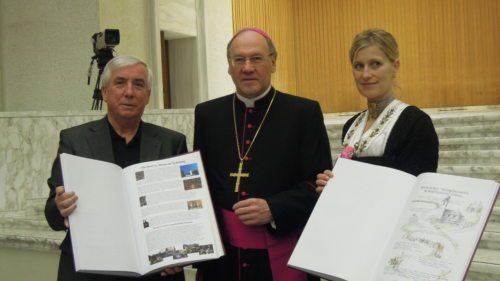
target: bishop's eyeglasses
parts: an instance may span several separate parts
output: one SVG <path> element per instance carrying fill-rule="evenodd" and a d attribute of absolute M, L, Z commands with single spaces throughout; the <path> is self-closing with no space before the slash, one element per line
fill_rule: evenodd
<path fill-rule="evenodd" d="M 237 56 L 230 58 L 230 62 L 233 67 L 240 67 L 244 66 L 247 62 L 249 62 L 251 66 L 256 66 L 260 65 L 266 61 L 267 57 L 270 57 L 275 55 L 271 53 L 266 56 L 260 55 L 256 55 L 249 57 Z"/>

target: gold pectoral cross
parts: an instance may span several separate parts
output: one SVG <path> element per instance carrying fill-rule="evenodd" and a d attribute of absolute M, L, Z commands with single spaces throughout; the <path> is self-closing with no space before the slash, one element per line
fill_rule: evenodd
<path fill-rule="evenodd" d="M 239 164 L 238 171 L 239 172 L 236 172 L 230 173 L 230 177 L 236 177 L 235 190 L 235 192 L 239 192 L 240 181 L 242 177 L 249 177 L 249 173 L 244 173 L 242 172 L 243 166 L 243 160 L 241 160 Z"/>

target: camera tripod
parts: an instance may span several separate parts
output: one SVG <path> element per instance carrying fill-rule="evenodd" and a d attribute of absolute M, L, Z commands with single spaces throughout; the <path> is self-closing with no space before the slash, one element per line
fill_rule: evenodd
<path fill-rule="evenodd" d="M 102 103 L 103 99 L 100 87 L 101 76 L 106 65 L 113 57 L 113 48 L 108 48 L 110 49 L 105 49 L 97 51 L 95 55 L 93 56 L 89 67 L 88 76 L 88 80 L 87 84 L 90 85 L 91 75 L 93 67 L 94 61 L 97 61 L 98 73 L 92 97 L 93 99 L 91 110 L 102 110 Z"/>

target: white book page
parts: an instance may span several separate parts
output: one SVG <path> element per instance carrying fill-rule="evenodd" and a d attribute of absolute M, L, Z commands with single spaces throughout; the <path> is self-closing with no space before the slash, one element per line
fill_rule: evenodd
<path fill-rule="evenodd" d="M 171 265 L 191 264 L 195 261 L 217 258 L 224 254 L 215 218 L 202 163 L 199 152 L 194 152 L 166 159 L 137 164 L 126 168 L 125 173 L 132 189 L 128 193 L 132 208 L 139 211 L 134 213 L 134 227 L 137 232 L 137 240 L 143 273 L 149 272 Z"/>
<path fill-rule="evenodd" d="M 383 252 L 398 221 L 401 212 L 411 191 L 415 178 L 414 176 L 396 170 L 345 159 L 339 158 L 333 170 L 334 176 L 324 189 L 301 236 L 288 265 L 307 270 L 329 280 L 335 277 L 351 281 L 362 281 L 373 280 L 377 264 L 381 260 Z"/>
<path fill-rule="evenodd" d="M 66 191 L 74 191 L 78 197 L 77 208 L 69 217 L 70 227 L 76 270 L 91 271 L 97 270 L 112 271 L 128 271 L 135 272 L 139 270 L 136 258 L 137 254 L 134 247 L 134 238 L 131 230 L 129 209 L 124 192 L 124 182 L 121 168 L 115 164 L 76 156 L 68 154 L 61 154 L 61 163 Z"/>
<path fill-rule="evenodd" d="M 407 207 L 402 216 L 385 256 L 382 261 L 378 280 L 420 280 L 424 281 L 439 280 L 458 281 L 463 280 L 497 195 L 498 189 L 498 183 L 488 180 L 484 180 L 433 173 L 427 173 L 419 176 Z"/>

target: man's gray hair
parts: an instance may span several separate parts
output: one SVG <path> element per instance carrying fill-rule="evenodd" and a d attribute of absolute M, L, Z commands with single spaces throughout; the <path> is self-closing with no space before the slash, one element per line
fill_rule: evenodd
<path fill-rule="evenodd" d="M 145 66 L 147 73 L 147 82 L 146 80 L 148 90 L 151 90 L 152 80 L 153 79 L 152 72 L 145 62 L 138 58 L 133 56 L 117 56 L 109 61 L 106 65 L 101 76 L 100 85 L 100 89 L 104 88 L 109 82 L 110 77 L 111 79 L 111 74 L 113 70 L 124 67 L 134 65 L 141 64 Z"/>

